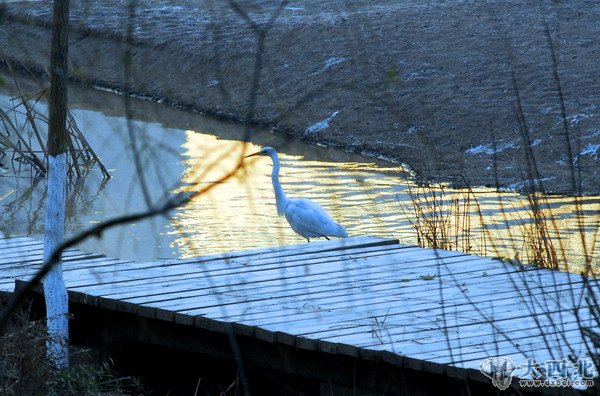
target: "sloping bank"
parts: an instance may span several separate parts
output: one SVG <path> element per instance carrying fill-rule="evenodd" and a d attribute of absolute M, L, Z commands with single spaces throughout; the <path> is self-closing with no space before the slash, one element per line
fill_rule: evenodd
<path fill-rule="evenodd" d="M 571 192 L 571 160 L 581 167 L 574 172 L 586 194 L 599 193 L 600 123 L 599 54 L 600 46 L 600 8 L 592 1 L 574 0 L 569 2 L 477 1 L 393 1 L 389 2 L 309 0 L 289 3 L 279 10 L 274 1 L 237 1 L 243 11 L 229 9 L 228 2 L 169 1 L 139 2 L 135 10 L 125 1 L 109 0 L 71 1 L 70 72 L 74 79 L 164 100 L 170 104 L 242 120 L 248 112 L 256 62 L 261 64 L 254 119 L 259 123 L 274 127 L 275 132 L 407 163 L 422 177 L 473 184 L 522 188 L 530 174 L 525 153 L 534 159 L 545 188 L 556 192 Z M 41 71 L 48 64 L 51 21 L 50 1 L 5 4 L 0 25 L 1 49 L 6 60 Z M 566 114 L 566 131 L 561 121 L 561 109 L 544 20 L 554 43 Z M 514 72 L 529 133 L 521 132 L 515 109 Z M 264 48 L 258 48 L 258 37 L 264 33 Z M 270 29 L 265 29 L 272 15 L 276 15 Z"/>

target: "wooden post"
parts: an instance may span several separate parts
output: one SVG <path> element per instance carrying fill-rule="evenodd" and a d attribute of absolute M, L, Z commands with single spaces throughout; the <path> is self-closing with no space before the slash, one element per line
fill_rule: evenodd
<path fill-rule="evenodd" d="M 48 142 L 48 188 L 46 208 L 44 251 L 44 262 L 48 261 L 62 241 L 64 234 L 67 176 L 67 157 L 68 139 L 66 127 L 67 103 L 67 64 L 69 0 L 55 0 L 53 7 L 53 23 L 50 74 L 49 117 Z M 62 275 L 62 263 L 59 261 L 43 280 L 43 286 L 47 312 L 47 323 L 49 339 L 48 344 L 48 355 L 57 368 L 64 368 L 68 366 L 68 303 L 67 292 Z"/>

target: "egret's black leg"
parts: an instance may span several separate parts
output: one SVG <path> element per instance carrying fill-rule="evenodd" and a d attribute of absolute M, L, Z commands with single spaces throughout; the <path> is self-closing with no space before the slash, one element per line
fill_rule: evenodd
<path fill-rule="evenodd" d="M 308 242 L 309 243 L 310 243 L 310 239 L 308 238 L 306 238 Z"/>

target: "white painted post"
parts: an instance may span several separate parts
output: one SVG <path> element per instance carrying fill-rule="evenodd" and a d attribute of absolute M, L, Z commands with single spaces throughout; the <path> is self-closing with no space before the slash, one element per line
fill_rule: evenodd
<path fill-rule="evenodd" d="M 68 135 L 66 127 L 67 107 L 68 28 L 69 10 L 69 0 L 54 0 L 53 13 L 52 43 L 50 65 L 50 85 L 48 135 L 48 190 L 46 208 L 44 262 L 47 263 L 63 240 L 64 234 L 66 195 Z M 48 355 L 52 363 L 58 368 L 64 368 L 68 367 L 69 356 L 68 351 L 68 299 L 67 292 L 62 275 L 62 264 L 59 260 L 43 280 L 43 286 L 46 305 L 48 336 Z"/>
<path fill-rule="evenodd" d="M 67 368 L 69 363 L 68 346 L 68 300 L 66 287 L 62 275 L 62 262 L 57 262 L 43 280 L 43 285 L 47 316 L 48 342 L 48 356 L 57 368 Z M 56 156 L 48 156 L 48 191 L 46 205 L 45 234 L 44 245 L 44 263 L 48 262 L 57 247 L 62 243 L 64 235 L 66 195 L 67 153 L 64 152 Z"/>

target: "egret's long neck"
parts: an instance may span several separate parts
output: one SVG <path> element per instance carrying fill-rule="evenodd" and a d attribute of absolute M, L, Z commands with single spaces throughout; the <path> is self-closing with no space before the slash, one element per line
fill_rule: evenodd
<path fill-rule="evenodd" d="M 272 178 L 272 182 L 276 199 L 276 204 L 278 215 L 283 216 L 285 213 L 285 209 L 288 203 L 288 200 L 279 180 L 280 163 L 277 154 L 271 155 L 273 163 L 273 167 L 271 176 Z"/>

